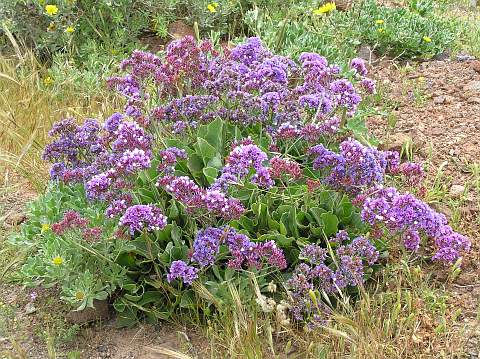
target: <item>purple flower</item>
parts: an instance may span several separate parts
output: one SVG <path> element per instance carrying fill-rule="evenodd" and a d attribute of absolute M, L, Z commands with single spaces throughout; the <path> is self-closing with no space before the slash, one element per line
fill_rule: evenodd
<path fill-rule="evenodd" d="M 369 188 L 382 183 L 384 179 L 385 170 L 387 163 L 382 152 L 375 149 L 364 146 L 355 140 L 350 139 L 340 144 L 340 153 L 337 154 L 327 149 L 322 145 L 317 145 L 309 149 L 308 154 L 316 156 L 313 164 L 313 168 L 322 170 L 328 168 L 327 175 L 323 181 L 327 184 L 336 189 L 342 189 L 348 192 L 357 193 L 363 188 Z"/>
<path fill-rule="evenodd" d="M 413 230 L 408 230 L 404 232 L 402 236 L 404 245 L 406 249 L 416 252 L 419 248 L 420 243 L 421 239 L 419 234 L 417 231 Z"/>
<path fill-rule="evenodd" d="M 150 231 L 163 229 L 167 224 L 167 217 L 163 215 L 161 209 L 152 205 L 135 205 L 128 208 L 125 213 L 120 219 L 119 223 L 121 225 L 129 227 L 129 230 L 132 235 L 137 231 L 140 232 L 145 229 L 145 230 Z"/>
<path fill-rule="evenodd" d="M 401 194 L 393 188 L 380 189 L 380 188 L 368 195 L 363 202 L 361 215 L 363 220 L 378 229 L 381 226 L 387 230 L 390 235 L 403 234 L 404 243 L 407 249 L 413 250 L 417 250 L 420 240 L 420 235 L 423 234 L 435 240 L 436 250 L 433 259 L 450 263 L 458 258 L 461 254 L 470 251 L 470 241 L 464 236 L 453 231 L 451 227 L 447 225 L 445 216 L 436 212 L 425 203 L 415 197 L 411 194 Z"/>
<path fill-rule="evenodd" d="M 145 169 L 149 168 L 151 164 L 151 156 L 142 149 L 136 148 L 132 150 L 126 150 L 119 159 L 116 164 L 116 169 L 121 173 L 132 174 Z"/>
<path fill-rule="evenodd" d="M 368 69 L 367 71 L 366 65 L 364 60 L 360 58 L 355 58 L 351 60 L 351 62 L 350 67 L 358 74 L 361 76 L 366 76 L 368 73 Z"/>
<path fill-rule="evenodd" d="M 344 230 L 341 230 L 337 232 L 334 238 L 330 239 L 330 242 L 341 244 L 349 239 L 349 237 L 348 232 Z"/>
<path fill-rule="evenodd" d="M 181 279 L 185 284 L 190 285 L 198 278 L 198 269 L 192 266 L 187 265 L 184 261 L 180 260 L 172 261 L 169 274 L 167 274 L 167 282 L 171 282 L 176 279 Z"/>
<path fill-rule="evenodd" d="M 127 150 L 141 149 L 147 153 L 151 152 L 151 138 L 140 125 L 136 122 L 122 122 L 119 126 L 115 134 L 116 138 L 112 144 L 112 148 L 114 152 L 119 153 L 123 153 Z"/>
<path fill-rule="evenodd" d="M 369 94 L 375 94 L 376 92 L 376 84 L 374 80 L 367 78 L 365 78 L 361 80 L 361 87 Z"/>
<path fill-rule="evenodd" d="M 105 122 L 103 128 L 108 132 L 113 135 L 118 129 L 124 118 L 124 116 L 120 113 L 115 113 L 109 117 Z"/>
<path fill-rule="evenodd" d="M 233 181 L 234 177 L 238 179 L 236 182 L 247 177 L 251 169 L 254 169 L 256 172 L 252 178 L 252 182 L 257 184 L 262 187 L 268 188 L 272 186 L 273 182 L 267 169 L 263 166 L 263 162 L 268 160 L 267 156 L 260 148 L 253 144 L 246 145 L 240 145 L 234 148 L 227 159 L 227 163 L 224 168 L 222 174 L 215 182 L 212 186 L 212 189 L 225 188 L 228 183 Z"/>
<path fill-rule="evenodd" d="M 299 255 L 299 257 L 306 260 L 310 263 L 316 265 L 318 265 L 323 264 L 326 258 L 327 254 L 326 249 L 322 248 L 316 244 L 307 244 L 301 251 Z"/>
<path fill-rule="evenodd" d="M 106 210 L 105 215 L 109 218 L 114 218 L 115 216 L 123 214 L 130 205 L 131 205 L 132 201 L 132 196 L 129 194 L 125 194 L 120 198 L 112 201 Z"/>
<path fill-rule="evenodd" d="M 203 267 L 213 264 L 217 255 L 219 251 L 220 244 L 222 241 L 222 236 L 226 236 L 226 232 L 224 230 L 217 228 L 210 227 L 205 229 L 198 232 L 195 239 L 193 244 L 193 248 L 192 261 L 199 263 L 200 266 Z"/>
<path fill-rule="evenodd" d="M 99 199 L 105 199 L 107 193 L 111 186 L 113 182 L 113 173 L 110 171 L 105 173 L 101 173 L 92 177 L 86 184 L 86 190 L 87 196 L 90 200 Z"/>

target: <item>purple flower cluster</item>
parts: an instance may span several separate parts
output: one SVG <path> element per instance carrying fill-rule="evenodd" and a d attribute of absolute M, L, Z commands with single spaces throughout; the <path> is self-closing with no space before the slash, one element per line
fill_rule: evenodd
<path fill-rule="evenodd" d="M 170 282 L 180 278 L 185 284 L 190 285 L 192 284 L 194 280 L 198 278 L 198 268 L 191 266 L 187 265 L 184 261 L 180 260 L 175 260 L 177 261 L 173 261 L 170 267 L 170 271 L 167 275 L 167 281 Z"/>
<path fill-rule="evenodd" d="M 468 238 L 458 233 L 454 232 L 448 224 L 445 216 L 435 211 L 424 202 L 416 198 L 411 193 L 401 194 L 394 188 L 380 188 L 367 195 L 363 203 L 361 215 L 363 220 L 376 228 L 384 228 L 388 233 L 388 235 L 401 235 L 406 248 L 414 251 L 418 249 L 421 241 L 420 235 L 423 234 L 428 238 L 433 239 L 436 249 L 433 259 L 442 261 L 446 263 L 452 263 L 464 253 L 469 251 L 471 244 Z"/>
<path fill-rule="evenodd" d="M 326 148 L 321 144 L 312 147 L 308 150 L 309 155 L 315 156 L 313 163 L 313 168 L 319 170 L 326 170 L 326 176 L 323 181 L 334 189 L 341 189 L 348 192 L 357 193 L 363 190 L 379 184 L 383 183 L 387 162 L 384 153 L 374 148 L 367 147 L 355 140 L 350 139 L 340 143 L 340 153 L 336 153 Z"/>
<path fill-rule="evenodd" d="M 177 177 L 167 175 L 158 180 L 157 185 L 164 188 L 168 192 L 177 200 L 185 205 L 187 211 L 192 212 L 196 211 L 203 214 L 206 211 L 211 214 L 228 220 L 237 219 L 245 212 L 245 209 L 239 200 L 227 196 L 221 191 L 214 189 L 204 189 L 198 186 L 193 180 L 186 176 Z"/>
<path fill-rule="evenodd" d="M 119 223 L 120 225 L 129 227 L 129 230 L 132 235 L 136 232 L 140 232 L 144 230 L 150 231 L 163 229 L 167 223 L 167 217 L 163 215 L 161 209 L 152 205 L 135 205 L 128 208 L 125 213 L 120 219 Z"/>
<path fill-rule="evenodd" d="M 261 187 L 268 188 L 272 187 L 274 183 L 270 175 L 269 169 L 262 164 L 268 160 L 267 154 L 254 144 L 247 144 L 245 145 L 239 145 L 233 149 L 227 159 L 221 175 L 212 186 L 213 189 L 220 189 L 225 190 L 230 183 L 235 183 L 246 178 L 250 174 L 252 169 L 255 171 L 251 178 L 251 182 L 256 184 Z"/>
<path fill-rule="evenodd" d="M 121 173 L 131 174 L 150 167 L 151 163 L 151 157 L 142 149 L 136 148 L 132 150 L 126 150 L 118 160 L 116 163 L 116 170 Z"/>
<path fill-rule="evenodd" d="M 264 262 L 281 270 L 287 268 L 287 263 L 282 250 L 277 247 L 274 241 L 256 243 L 251 241 L 247 236 L 227 227 L 223 228 L 216 228 L 210 227 L 198 232 L 193 245 L 192 261 L 197 262 L 202 267 L 208 266 L 214 263 L 221 244 L 226 244 L 232 258 L 228 262 L 228 267 L 239 269 L 244 266 L 249 267 L 253 267 L 258 269 L 262 268 Z"/>
<path fill-rule="evenodd" d="M 209 42 L 196 43 L 192 37 L 188 36 L 169 45 L 163 59 L 145 52 L 135 51 L 130 58 L 122 62 L 121 69 L 128 72 L 127 76 L 109 79 L 109 84 L 127 97 L 127 114 L 134 117 L 140 122 L 140 118 L 170 123 L 172 132 L 180 133 L 189 128 L 195 128 L 197 122 L 208 122 L 216 118 L 221 118 L 244 125 L 266 122 L 272 129 L 272 136 L 278 139 L 286 139 L 298 132 L 297 127 L 310 122 L 320 116 L 325 123 L 322 129 L 330 133 L 339 121 L 329 121 L 339 108 L 346 108 L 349 115 L 354 115 L 361 97 L 350 82 L 340 77 L 340 67 L 329 65 L 325 58 L 317 54 L 305 53 L 300 56 L 298 65 L 289 58 L 275 55 L 266 49 L 258 38 L 252 38 L 230 50 L 226 49 L 221 53 L 215 51 Z M 364 63 L 357 59 L 351 63 L 362 82 L 362 87 L 368 92 L 374 92 L 374 83 L 364 77 L 366 70 Z M 156 90 L 155 96 L 160 98 L 161 102 L 148 112 L 146 103 L 153 84 Z"/>
<path fill-rule="evenodd" d="M 304 320 L 308 321 L 315 320 L 314 316 L 324 314 L 318 313 L 318 309 L 312 301 L 311 292 L 322 291 L 328 294 L 333 293 L 349 286 L 358 286 L 363 284 L 365 263 L 372 266 L 378 259 L 379 253 L 370 241 L 363 237 L 358 237 L 348 244 L 339 246 L 334 253 L 335 258 L 330 258 L 326 249 L 323 248 L 316 244 L 309 244 L 304 247 L 300 253 L 299 259 L 306 261 L 298 264 L 292 274 L 292 276 L 287 282 L 287 286 L 291 292 L 291 306 L 290 311 L 296 320 Z M 344 238 L 343 231 L 340 235 Z"/>
<path fill-rule="evenodd" d="M 71 182 L 82 182 L 85 176 L 95 171 L 92 165 L 96 158 L 102 150 L 100 134 L 101 127 L 96 120 L 88 119 L 81 125 L 77 125 L 73 119 L 66 119 L 56 123 L 49 132 L 49 136 L 55 138 L 52 143 L 46 146 L 42 156 L 43 159 L 54 163 L 50 172 L 51 178 Z"/>
<path fill-rule="evenodd" d="M 187 154 L 184 149 L 179 149 L 175 147 L 171 147 L 163 150 L 159 153 L 161 162 L 157 168 L 158 172 L 164 173 L 165 174 L 169 174 L 173 173 L 175 165 L 179 159 L 187 159 Z"/>

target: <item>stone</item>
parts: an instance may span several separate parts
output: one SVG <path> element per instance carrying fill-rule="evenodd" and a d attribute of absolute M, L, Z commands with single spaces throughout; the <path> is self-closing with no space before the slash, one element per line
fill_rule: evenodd
<path fill-rule="evenodd" d="M 66 314 L 66 319 L 69 323 L 74 324 L 80 324 L 87 323 L 99 320 L 107 320 L 110 316 L 109 306 L 107 300 L 94 300 L 93 303 L 94 308 L 88 307 L 83 310 L 79 311 L 73 310 Z"/>
<path fill-rule="evenodd" d="M 14 213 L 10 214 L 7 218 L 6 223 L 13 226 L 18 225 L 19 225 L 25 221 L 26 220 L 26 216 L 24 213 L 20 213 L 20 212 L 18 213 Z"/>
<path fill-rule="evenodd" d="M 436 104 L 449 104 L 453 103 L 455 99 L 453 96 L 446 95 L 442 95 L 433 98 L 433 102 Z"/>
<path fill-rule="evenodd" d="M 391 136 L 389 140 L 382 147 L 381 145 L 382 149 L 393 151 L 396 151 L 400 152 L 405 143 L 412 142 L 413 142 L 411 137 L 407 134 L 406 133 L 398 132 Z"/>
<path fill-rule="evenodd" d="M 188 25 L 184 22 L 180 20 L 173 22 L 169 24 L 168 28 L 168 32 L 171 37 L 175 40 L 178 40 L 183 38 L 184 37 L 189 35 L 194 37 L 195 39 L 195 33 L 192 27 Z"/>
<path fill-rule="evenodd" d="M 361 58 L 370 63 L 372 63 L 376 61 L 377 59 L 377 57 L 371 47 L 365 44 L 362 44 L 359 49 L 358 52 L 357 57 Z"/>
<path fill-rule="evenodd" d="M 464 90 L 467 91 L 476 92 L 480 93 L 480 81 L 476 80 L 472 81 L 471 81 L 464 86 Z"/>
<path fill-rule="evenodd" d="M 465 186 L 461 185 L 456 185 L 456 184 L 451 186 L 449 193 L 452 197 L 459 197 L 463 194 L 465 190 Z"/>
<path fill-rule="evenodd" d="M 478 73 L 480 73 L 480 61 L 477 60 L 477 61 L 472 62 L 471 66 L 473 70 L 477 72 Z"/>
<path fill-rule="evenodd" d="M 26 304 L 25 309 L 25 314 L 30 315 L 28 314 L 32 314 L 37 311 L 36 307 L 35 307 L 33 302 L 30 302 Z"/>
<path fill-rule="evenodd" d="M 471 97 L 467 99 L 467 103 L 472 104 L 480 104 L 480 97 Z"/>

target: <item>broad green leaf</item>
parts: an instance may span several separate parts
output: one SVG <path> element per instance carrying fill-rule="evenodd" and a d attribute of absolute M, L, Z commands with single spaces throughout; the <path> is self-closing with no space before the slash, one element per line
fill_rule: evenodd
<path fill-rule="evenodd" d="M 323 229 L 327 238 L 336 233 L 337 233 L 338 229 L 338 224 L 339 222 L 337 216 L 329 212 L 321 214 L 321 218 L 323 223 Z"/>

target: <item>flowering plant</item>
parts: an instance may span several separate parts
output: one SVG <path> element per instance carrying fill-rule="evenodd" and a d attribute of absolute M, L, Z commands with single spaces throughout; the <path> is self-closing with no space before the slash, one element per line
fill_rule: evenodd
<path fill-rule="evenodd" d="M 119 65 L 124 74 L 107 80 L 110 86 L 126 97 L 124 110 L 109 117 L 102 125 L 93 119 L 79 125 L 70 119 L 58 122 L 50 131 L 53 141 L 45 148 L 44 159 L 51 162 L 52 193 L 75 191 L 85 206 L 72 206 L 66 201 L 52 218 L 51 233 L 42 233 L 38 223 L 28 223 L 37 229 L 23 235 L 23 241 L 34 241 L 34 251 L 23 272 L 27 278 L 50 284 L 63 283 L 65 293 L 73 292 L 61 278 L 32 268 L 52 267 L 51 258 L 44 255 L 57 242 L 75 246 L 77 254 L 55 246 L 55 255 L 65 259 L 55 269 L 64 268 L 70 279 L 77 273 L 87 272 L 96 285 L 88 285 L 89 295 L 69 296 L 81 300 L 115 295 L 114 307 L 119 313 L 120 324 L 132 324 L 142 313 L 151 320 L 166 319 L 177 308 L 195 308 L 195 301 L 206 300 L 194 290 L 200 286 L 223 304 L 230 300 L 225 283 L 235 283 L 242 291 L 244 300 L 255 300 L 267 311 L 276 310 L 284 325 L 291 319 L 307 322 L 313 329 L 325 320 L 328 308 L 319 298 L 332 297 L 345 291 L 355 292 L 379 265 L 380 260 L 395 240 L 400 240 L 408 251 L 428 253 L 433 250 L 433 260 L 452 263 L 469 250 L 469 239 L 451 230 L 443 216 L 415 197 L 384 186 L 388 176 L 403 174 L 413 186 L 421 183 L 423 174 L 420 165 L 401 162 L 398 153 L 380 151 L 353 138 L 350 124 L 356 117 L 362 97 L 375 92 L 375 83 L 366 77 L 368 72 L 363 60 L 352 59 L 348 79 L 319 54 L 303 53 L 298 62 L 272 53 L 255 37 L 232 49 L 217 50 L 208 42 L 196 43 L 193 38 L 187 37 L 169 45 L 164 58 L 138 51 Z M 249 277 L 254 274 L 260 291 L 248 290 Z M 101 263 L 107 266 L 96 275 Z"/>

